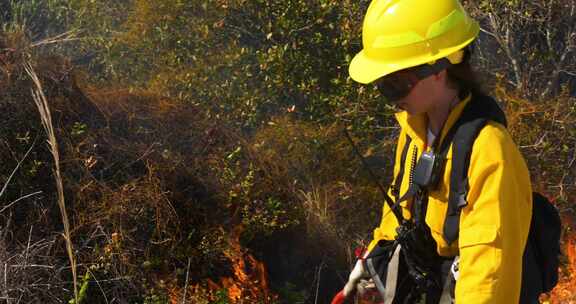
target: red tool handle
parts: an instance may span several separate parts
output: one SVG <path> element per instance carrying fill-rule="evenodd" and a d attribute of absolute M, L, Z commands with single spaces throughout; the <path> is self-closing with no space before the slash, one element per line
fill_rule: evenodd
<path fill-rule="evenodd" d="M 343 304 L 346 299 L 345 294 L 344 296 L 344 291 L 342 290 L 334 297 L 331 303 L 332 304 Z"/>

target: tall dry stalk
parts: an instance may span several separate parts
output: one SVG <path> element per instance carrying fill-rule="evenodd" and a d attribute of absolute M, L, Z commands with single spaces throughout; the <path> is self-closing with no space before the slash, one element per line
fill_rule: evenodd
<path fill-rule="evenodd" d="M 25 70 L 30 77 L 34 84 L 34 88 L 31 89 L 31 93 L 40 114 L 43 126 L 47 134 L 48 138 L 47 142 L 54 160 L 54 172 L 58 195 L 58 202 L 64 227 L 64 236 L 67 248 L 67 251 L 71 266 L 73 278 L 75 303 L 78 303 L 78 290 L 77 283 L 76 262 L 74 254 L 70 231 L 70 226 L 67 214 L 64 197 L 63 184 L 60 167 L 60 162 L 58 146 L 53 126 L 51 114 L 48 103 L 43 91 L 41 83 L 30 62 L 26 61 L 24 64 Z"/>

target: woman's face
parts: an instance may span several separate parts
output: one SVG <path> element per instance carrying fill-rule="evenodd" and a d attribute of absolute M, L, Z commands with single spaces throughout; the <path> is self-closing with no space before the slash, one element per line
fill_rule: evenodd
<path fill-rule="evenodd" d="M 445 90 L 447 89 L 446 82 L 446 71 L 444 70 L 436 74 L 432 75 L 422 79 L 414 86 L 408 95 L 395 102 L 398 107 L 412 115 L 420 114 L 428 112 L 441 103 L 445 95 Z"/>

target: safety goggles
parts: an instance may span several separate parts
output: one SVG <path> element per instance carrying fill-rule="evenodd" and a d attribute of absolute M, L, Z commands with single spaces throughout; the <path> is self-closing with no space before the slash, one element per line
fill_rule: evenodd
<path fill-rule="evenodd" d="M 376 85 L 380 93 L 390 102 L 395 102 L 407 96 L 419 81 L 434 74 L 436 74 L 445 69 L 451 65 L 450 61 L 446 58 L 442 58 L 433 64 L 426 64 L 398 71 L 381 78 L 382 79 L 377 80 Z"/>

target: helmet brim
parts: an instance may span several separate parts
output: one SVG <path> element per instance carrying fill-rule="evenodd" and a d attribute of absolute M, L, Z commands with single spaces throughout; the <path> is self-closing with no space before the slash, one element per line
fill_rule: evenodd
<path fill-rule="evenodd" d="M 477 36 L 479 32 L 479 28 L 477 24 L 474 24 L 467 35 L 470 38 L 455 46 L 439 50 L 435 55 L 426 54 L 416 57 L 408 58 L 401 60 L 384 60 L 377 58 L 373 58 L 369 57 L 365 50 L 360 51 L 352 60 L 349 67 L 349 75 L 353 80 L 362 84 L 368 84 L 382 77 L 400 70 L 416 66 L 434 61 L 454 53 L 462 49 L 472 42 Z"/>
<path fill-rule="evenodd" d="M 363 49 L 351 61 L 349 68 L 349 75 L 353 80 L 362 84 L 368 84 L 384 76 L 408 67 L 398 62 L 387 62 L 375 59 L 369 57 Z"/>

